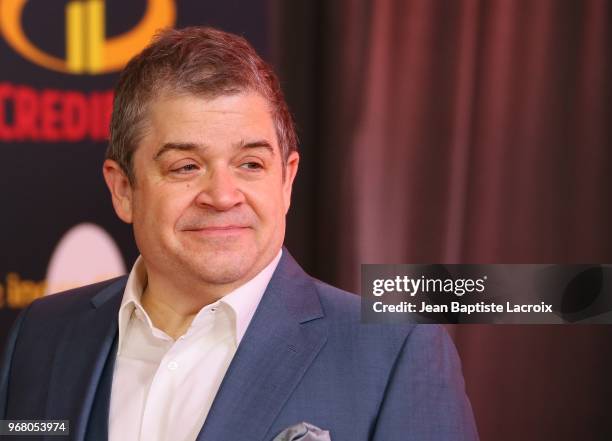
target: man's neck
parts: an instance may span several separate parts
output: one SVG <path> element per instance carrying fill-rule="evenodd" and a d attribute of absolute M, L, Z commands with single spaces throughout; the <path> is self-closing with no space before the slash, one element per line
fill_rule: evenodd
<path fill-rule="evenodd" d="M 193 307 L 178 307 L 176 302 L 168 303 L 162 298 L 152 295 L 148 287 L 143 293 L 141 299 L 141 304 L 151 319 L 154 326 L 167 334 L 175 340 L 184 334 L 190 326 L 194 318 L 201 308 Z"/>
<path fill-rule="evenodd" d="M 186 332 L 195 317 L 201 309 L 210 304 L 215 302 L 230 292 L 242 283 L 214 287 L 210 288 L 194 281 L 179 287 L 175 286 L 164 279 L 159 279 L 153 274 L 148 273 L 147 285 L 141 296 L 141 304 L 153 322 L 154 326 L 166 333 L 175 340 Z M 193 288 L 198 286 L 197 292 Z M 191 286 L 191 291 L 187 288 Z"/>

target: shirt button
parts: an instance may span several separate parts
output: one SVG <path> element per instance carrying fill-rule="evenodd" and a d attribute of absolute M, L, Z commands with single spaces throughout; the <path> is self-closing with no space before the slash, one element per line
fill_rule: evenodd
<path fill-rule="evenodd" d="M 169 370 L 176 370 L 178 367 L 179 366 L 177 362 L 175 361 L 170 361 L 167 366 Z"/>

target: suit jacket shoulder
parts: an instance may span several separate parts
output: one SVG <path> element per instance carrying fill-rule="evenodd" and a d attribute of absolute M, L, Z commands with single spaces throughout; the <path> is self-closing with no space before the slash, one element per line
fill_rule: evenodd
<path fill-rule="evenodd" d="M 47 326 L 55 320 L 62 322 L 75 314 L 78 314 L 91 307 L 96 306 L 114 296 L 123 294 L 123 289 L 127 280 L 127 276 L 123 276 L 76 288 L 63 292 L 42 297 L 35 300 L 27 309 L 27 315 L 28 320 L 44 317 Z M 111 287 L 117 289 L 106 290 Z"/>
<path fill-rule="evenodd" d="M 371 355 L 372 348 L 377 348 L 384 351 L 388 351 L 390 356 L 397 356 L 407 338 L 416 328 L 416 324 L 406 323 L 390 325 L 384 324 L 363 324 L 361 320 L 361 301 L 359 295 L 345 291 L 325 283 L 317 279 L 311 278 L 316 289 L 325 317 L 328 329 L 331 333 L 350 334 L 366 341 L 363 343 L 372 347 L 367 352 Z M 339 338 L 346 338 L 346 335 L 340 335 Z"/>
<path fill-rule="evenodd" d="M 0 367 L 0 416 L 24 419 L 52 419 L 53 415 L 77 415 L 84 409 L 83 402 L 92 399 L 93 392 L 88 387 L 97 385 L 97 377 L 106 360 L 116 332 L 116 316 L 126 279 L 121 277 L 37 299 L 21 313 L 9 335 Z"/>

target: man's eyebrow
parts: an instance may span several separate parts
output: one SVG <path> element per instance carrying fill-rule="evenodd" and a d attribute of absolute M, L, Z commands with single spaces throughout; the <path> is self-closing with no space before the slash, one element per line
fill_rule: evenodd
<path fill-rule="evenodd" d="M 271 143 L 265 139 L 261 139 L 254 141 L 246 142 L 243 140 L 236 144 L 237 149 L 263 148 L 267 149 L 273 157 L 275 153 Z"/>
<path fill-rule="evenodd" d="M 164 154 L 169 151 L 176 150 L 184 151 L 201 150 L 206 149 L 206 146 L 201 144 L 196 143 L 184 142 L 168 142 L 163 144 L 161 148 L 158 150 L 153 159 L 157 160 Z"/>
<path fill-rule="evenodd" d="M 203 144 L 188 142 L 168 142 L 163 144 L 161 148 L 158 150 L 153 159 L 157 160 L 168 151 L 176 150 L 183 151 L 204 150 L 208 147 Z M 275 153 L 271 143 L 263 138 L 259 140 L 246 142 L 243 140 L 235 144 L 233 148 L 240 149 L 245 149 L 264 148 L 269 151 L 273 157 Z"/>

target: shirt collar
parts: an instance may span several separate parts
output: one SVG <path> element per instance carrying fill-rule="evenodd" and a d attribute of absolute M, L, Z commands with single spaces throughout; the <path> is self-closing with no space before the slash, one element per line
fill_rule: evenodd
<path fill-rule="evenodd" d="M 238 346 L 244 335 L 267 287 L 282 255 L 282 247 L 272 261 L 259 273 L 246 283 L 226 295 L 214 304 L 205 306 L 195 317 L 192 325 L 196 325 L 204 309 L 219 304 L 228 305 L 233 314 L 234 319 L 236 346 Z M 138 311 L 139 316 L 149 325 L 152 331 L 154 327 L 149 316 L 141 304 L 141 297 L 147 284 L 147 273 L 143 258 L 139 256 L 133 266 L 127 281 L 118 315 L 119 338 L 118 347 L 121 353 L 122 341 L 125 337 L 128 324 L 134 311 Z"/>
<path fill-rule="evenodd" d="M 229 306 L 234 313 L 235 317 L 236 333 L 236 345 L 239 345 L 268 285 L 277 266 L 282 254 L 282 248 L 272 261 L 259 273 L 254 278 L 223 297 L 220 301 Z"/>

